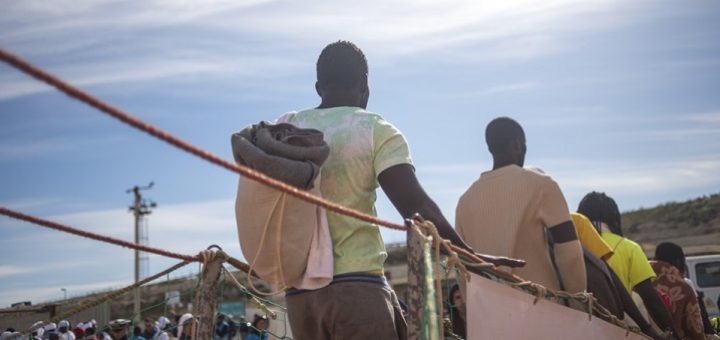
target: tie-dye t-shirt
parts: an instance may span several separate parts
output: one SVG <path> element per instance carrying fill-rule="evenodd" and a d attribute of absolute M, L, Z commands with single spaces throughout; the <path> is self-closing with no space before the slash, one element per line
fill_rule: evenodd
<path fill-rule="evenodd" d="M 408 145 L 402 133 L 379 115 L 357 107 L 335 107 L 324 109 L 313 109 L 301 111 L 289 118 L 288 122 L 302 128 L 313 128 L 324 132 L 324 139 L 330 147 L 329 157 L 323 165 L 321 173 L 321 192 L 324 198 L 342 205 L 375 216 L 376 189 L 379 185 L 377 178 L 382 171 L 399 164 L 412 164 Z M 354 272 L 381 272 L 387 255 L 378 225 L 333 213 L 328 211 L 328 222 L 333 243 L 334 263 L 334 275 Z"/>

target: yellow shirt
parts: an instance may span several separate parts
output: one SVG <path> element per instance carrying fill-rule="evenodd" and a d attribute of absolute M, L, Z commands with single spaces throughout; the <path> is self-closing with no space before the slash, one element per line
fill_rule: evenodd
<path fill-rule="evenodd" d="M 580 213 L 571 213 L 571 217 L 579 239 L 582 245 L 595 256 L 598 258 L 608 260 L 604 257 L 609 257 L 613 255 L 613 251 L 593 226 L 589 219 Z"/>
<path fill-rule="evenodd" d="M 603 231 L 601 235 L 606 242 L 610 245 L 614 252 L 614 254 L 607 262 L 622 282 L 630 294 L 634 288 L 639 283 L 648 279 L 654 279 L 656 275 L 642 249 L 638 244 L 631 240 L 607 231 Z"/>

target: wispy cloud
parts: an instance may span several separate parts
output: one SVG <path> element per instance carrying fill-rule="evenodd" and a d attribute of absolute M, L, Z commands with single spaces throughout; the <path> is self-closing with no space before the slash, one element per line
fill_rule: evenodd
<path fill-rule="evenodd" d="M 576 202 L 585 194 L 591 191 L 605 191 L 619 197 L 619 201 L 627 204 L 623 209 L 631 209 L 665 202 L 661 197 L 665 197 L 672 192 L 693 192 L 710 193 L 720 187 L 720 161 L 714 158 L 665 160 L 637 163 L 614 161 L 598 161 L 548 160 L 540 162 L 546 170 L 550 169 L 553 176 L 565 191 L 569 201 Z M 656 197 L 657 201 L 648 201 L 647 197 Z M 638 201 L 637 197 L 645 197 L 643 201 Z"/>
<path fill-rule="evenodd" d="M 533 82 L 524 82 L 520 83 L 516 83 L 496 86 L 486 90 L 478 92 L 478 95 L 492 95 L 501 93 L 512 92 L 520 91 L 529 89 L 537 86 L 537 83 Z"/>
<path fill-rule="evenodd" d="M 0 265 L 0 278 L 8 276 L 12 276 L 22 274 L 30 273 L 33 271 L 31 267 L 25 267 L 10 265 Z"/>
<path fill-rule="evenodd" d="M 653 129 L 637 132 L 636 135 L 655 139 L 668 140 L 686 140 L 690 138 L 697 138 L 703 136 L 720 136 L 720 127 L 716 128 L 705 128 L 699 127 L 697 128 L 677 128 Z"/>
<path fill-rule="evenodd" d="M 70 268 L 81 268 L 101 264 L 102 260 L 77 260 L 70 262 L 59 259 L 57 260 L 46 260 L 39 264 L 21 266 L 15 265 L 0 265 L 0 278 L 5 277 L 25 275 L 49 271 L 55 271 L 59 273 Z"/>
<path fill-rule="evenodd" d="M 715 124 L 720 124 L 720 111 L 715 111 L 717 112 L 712 112 L 692 114 L 685 118 L 686 119 L 692 122 L 702 123 Z"/>
<path fill-rule="evenodd" d="M 148 219 L 150 241 L 148 245 L 178 252 L 194 254 L 212 244 L 218 244 L 228 249 L 236 249 L 239 245 L 235 224 L 234 207 L 234 201 L 230 200 L 214 201 L 164 205 L 154 210 Z M 112 209 L 108 210 L 95 210 L 45 216 L 43 218 L 71 226 L 80 229 L 125 240 L 133 240 L 133 216 L 125 209 Z M 46 243 L 46 247 L 56 247 L 62 250 L 65 246 L 61 243 L 55 242 L 58 235 L 66 235 L 56 231 L 38 227 L 33 234 L 32 238 L 34 243 Z M 16 225 L 25 223 L 3 218 L 1 225 Z M 20 236 L 15 236 L 2 242 L 11 242 Z M 79 241 L 85 239 L 71 236 Z M 82 241 L 88 244 L 97 241 Z"/>
<path fill-rule="evenodd" d="M 0 206 L 6 207 L 10 209 L 19 210 L 21 211 L 34 209 L 40 207 L 47 207 L 51 205 L 56 205 L 62 202 L 62 200 L 57 198 L 43 197 L 41 198 L 21 198 L 10 200 L 0 201 Z"/>
<path fill-rule="evenodd" d="M 290 59 L 267 56 L 255 56 L 229 55 L 215 56 L 199 54 L 192 56 L 188 56 L 169 53 L 163 53 L 147 57 L 126 56 L 126 58 L 111 60 L 95 60 L 78 64 L 73 64 L 47 67 L 48 71 L 61 77 L 75 86 L 86 87 L 113 84 L 127 84 L 147 82 L 159 82 L 172 80 L 191 81 L 193 76 L 202 75 L 207 78 L 225 77 L 223 78 L 238 77 L 267 78 L 276 75 L 270 71 L 287 70 L 296 64 Z M 54 88 L 15 72 L 4 76 L 0 76 L 0 101 L 26 95 L 50 91 L 54 91 Z"/>
<path fill-rule="evenodd" d="M 450 93 L 441 95 L 442 97 L 450 99 L 465 98 L 476 98 L 482 96 L 490 96 L 525 91 L 530 90 L 539 86 L 538 82 L 530 81 L 524 81 L 526 82 L 521 82 L 495 85 L 488 88 L 463 92 Z"/>
<path fill-rule="evenodd" d="M 18 299 L 47 300 L 57 295 L 60 286 L 78 294 L 92 290 L 115 288 L 123 284 L 123 280 L 86 284 L 70 285 L 74 276 L 90 272 L 102 273 L 111 265 L 115 277 L 129 277 L 132 272 L 132 251 L 114 245 L 106 244 L 6 218 L 0 216 L 0 227 L 9 235 L 0 242 L 3 253 L 3 263 L 0 267 L 0 304 L 13 302 Z M 242 259 L 237 234 L 232 200 L 211 201 L 164 205 L 158 208 L 148 217 L 149 245 L 174 252 L 193 255 L 213 244 L 220 245 L 229 255 Z M 41 217 L 87 231 L 128 241 L 133 241 L 133 217 L 124 209 L 84 211 Z M 173 264 L 176 260 L 150 254 L 150 275 Z M 35 282 L 30 278 L 34 275 L 51 275 L 54 281 Z M 177 273 L 186 274 L 196 267 L 190 266 Z M 61 254 L 55 258 L 45 258 L 47 254 Z M 108 280 L 108 276 L 101 276 L 100 280 Z"/>
<path fill-rule="evenodd" d="M 51 153 L 55 154 L 73 151 L 90 146 L 105 145 L 116 143 L 122 139 L 118 137 L 102 137 L 104 138 L 65 139 L 61 138 L 19 142 L 13 141 L 7 141 L 0 145 L 0 162 L 14 161 L 20 158 L 36 157 L 42 155 Z"/>
<path fill-rule="evenodd" d="M 646 161 L 641 163 L 625 162 L 618 160 L 541 159 L 527 166 L 537 166 L 554 177 L 564 191 L 569 202 L 575 202 L 589 191 L 597 190 L 612 193 L 631 205 L 626 209 L 635 208 L 641 203 L 645 206 L 663 202 L 639 202 L 634 197 L 660 197 L 671 192 L 686 192 L 711 190 L 720 186 L 720 157 L 713 158 Z M 453 211 L 459 197 L 480 174 L 490 168 L 490 164 L 470 163 L 437 165 L 420 167 L 417 172 L 422 175 L 423 183 L 429 183 L 428 192 L 441 194 L 445 192 L 450 194 L 448 198 L 451 202 L 442 203 L 443 210 L 449 213 Z M 454 181 L 447 178 L 463 178 L 467 182 Z"/>
<path fill-rule="evenodd" d="M 465 63 L 479 58 L 529 58 L 554 51 L 560 36 L 573 33 L 564 26 L 571 20 L 574 29 L 597 24 L 598 20 L 578 20 L 581 16 L 606 11 L 614 6 L 613 1 L 578 1 L 556 0 L 540 4 L 527 0 L 492 2 L 459 1 L 451 5 L 432 2 L 403 1 L 391 4 L 378 0 L 362 4 L 313 1 L 300 3 L 255 0 L 245 1 L 205 1 L 196 3 L 155 0 L 138 3 L 112 1 L 84 2 L 70 6 L 38 1 L 10 2 L 0 20 L 0 44 L 38 60 L 51 71 L 81 86 L 136 82 L 149 82 L 192 75 L 212 76 L 229 75 L 251 80 L 270 76 L 281 70 L 285 75 L 302 67 L 295 61 L 298 54 L 305 55 L 308 50 L 316 51 L 324 43 L 341 38 L 355 40 L 378 61 L 419 52 L 441 56 L 449 46 L 463 51 L 451 53 L 457 58 L 466 58 Z M 47 87 L 14 75 L 0 78 L 0 100 L 46 91 Z M 486 90 L 485 95 L 531 88 L 533 83 L 504 85 Z M 163 40 L 145 32 L 173 28 L 178 33 Z M 249 49 L 237 44 L 259 39 L 265 42 Z M 114 32 L 104 40 L 94 33 L 106 30 Z M 478 44 L 485 45 L 483 55 L 473 55 Z M 139 35 L 147 39 L 133 39 Z"/>

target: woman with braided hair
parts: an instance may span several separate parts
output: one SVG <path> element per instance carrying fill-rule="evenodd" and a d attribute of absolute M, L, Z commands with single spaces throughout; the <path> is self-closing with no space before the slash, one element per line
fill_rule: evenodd
<path fill-rule="evenodd" d="M 635 242 L 624 237 L 622 230 L 621 214 L 615 200 L 604 193 L 594 191 L 584 196 L 579 205 L 577 211 L 585 216 L 590 220 L 606 242 L 610 245 L 614 253 L 607 262 L 630 294 L 634 291 L 638 293 L 653 320 L 663 330 L 677 335 L 670 314 L 655 289 L 652 282 L 656 277 L 655 273 L 641 247 Z"/>

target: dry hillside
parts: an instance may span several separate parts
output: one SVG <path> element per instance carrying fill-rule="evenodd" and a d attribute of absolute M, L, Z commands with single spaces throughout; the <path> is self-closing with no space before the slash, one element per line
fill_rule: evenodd
<path fill-rule="evenodd" d="M 688 249 L 696 249 L 689 252 L 706 252 L 717 247 L 720 248 L 720 194 L 714 194 L 683 202 L 672 202 L 649 208 L 626 212 L 622 214 L 623 230 L 627 237 L 645 245 L 655 244 L 665 241 L 672 241 Z"/>

